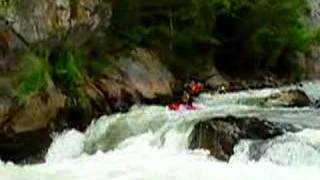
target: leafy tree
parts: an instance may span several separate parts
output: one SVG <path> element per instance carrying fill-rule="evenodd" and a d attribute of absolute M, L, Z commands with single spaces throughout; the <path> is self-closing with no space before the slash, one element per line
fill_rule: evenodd
<path fill-rule="evenodd" d="M 297 52 L 304 52 L 311 42 L 313 37 L 312 33 L 304 21 L 307 5 L 305 0 L 270 0 L 240 1 L 231 0 L 231 10 L 217 17 L 218 21 L 216 31 L 218 38 L 222 42 L 217 59 L 222 64 L 230 67 L 226 67 L 229 71 L 240 72 L 252 72 L 263 69 L 268 69 L 272 70 L 284 61 L 294 61 L 293 55 Z M 286 67 L 281 71 L 290 71 L 290 66 Z"/>

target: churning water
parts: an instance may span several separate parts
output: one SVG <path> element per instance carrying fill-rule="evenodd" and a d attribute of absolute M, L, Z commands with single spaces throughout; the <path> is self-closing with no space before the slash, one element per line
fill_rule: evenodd
<path fill-rule="evenodd" d="M 21 166 L 10 163 L 0 163 L 0 178 L 6 180 L 113 180 L 213 180 L 227 180 L 231 179 L 242 180 L 272 180 L 276 179 L 305 180 L 320 179 L 320 111 L 312 108 L 289 108 L 263 107 L 255 104 L 255 100 L 279 91 L 279 89 L 265 89 L 263 90 L 252 90 L 227 94 L 203 94 L 196 101 L 199 110 L 195 111 L 175 112 L 168 111 L 165 107 L 157 106 L 135 106 L 127 113 L 111 115 L 102 117 L 90 126 L 85 133 L 72 130 L 54 136 L 54 140 L 46 156 L 46 162 L 42 164 Z M 235 148 L 235 152 L 229 163 L 221 162 L 208 155 L 207 150 L 188 150 L 188 144 L 189 136 L 194 124 L 203 119 L 222 115 L 255 116 L 277 122 L 286 122 L 305 129 L 297 133 L 289 133 L 271 140 L 261 141 L 243 140 Z M 313 100 L 320 96 L 320 82 L 306 82 L 303 88 Z"/>

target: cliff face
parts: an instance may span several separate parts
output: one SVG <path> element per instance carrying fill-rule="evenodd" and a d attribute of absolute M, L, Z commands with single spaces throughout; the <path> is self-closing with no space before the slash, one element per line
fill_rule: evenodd
<path fill-rule="evenodd" d="M 35 43 L 55 37 L 57 39 L 62 40 L 68 36 L 73 29 L 83 29 L 87 31 L 82 33 L 82 38 L 88 37 L 88 35 L 100 26 L 108 27 L 110 23 L 111 11 L 111 6 L 98 0 L 30 0 L 26 1 L 20 0 L 15 1 L 9 1 L 7 11 L 2 12 L 4 19 L 12 29 L 16 33 L 27 43 Z"/>
<path fill-rule="evenodd" d="M 80 105 L 64 90 L 58 85 L 52 82 L 44 92 L 32 94 L 24 98 L 17 96 L 16 88 L 17 82 L 15 76 L 26 68 L 19 58 L 19 53 L 37 47 L 52 48 L 64 46 L 75 48 L 82 46 L 81 50 L 86 51 L 83 45 L 96 35 L 109 28 L 112 13 L 110 4 L 100 0 L 20 0 L 14 1 L 8 0 L 5 8 L 0 10 L 0 155 L 1 159 L 17 161 L 24 160 L 28 157 L 38 157 L 50 143 L 50 135 L 53 131 L 62 130 L 66 128 L 76 128 L 82 130 L 95 118 L 103 114 L 107 114 L 119 111 L 126 111 L 131 105 L 140 103 L 147 99 L 153 99 L 159 96 L 171 96 L 174 82 L 174 77 L 161 62 L 156 53 L 150 50 L 134 47 L 124 53 L 109 57 L 103 56 L 103 61 L 107 61 L 108 66 L 103 67 L 101 76 L 97 77 L 85 76 L 85 82 L 80 89 L 86 102 L 85 106 Z M 97 45 L 103 52 L 104 46 Z M 94 49 L 95 45 L 87 49 Z M 39 139 L 44 142 L 39 144 Z M 99 39 L 102 43 L 105 39 Z"/>

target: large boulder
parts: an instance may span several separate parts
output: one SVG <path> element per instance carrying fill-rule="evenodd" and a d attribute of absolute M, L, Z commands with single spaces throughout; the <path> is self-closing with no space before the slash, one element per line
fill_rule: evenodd
<path fill-rule="evenodd" d="M 16 98 L 8 96 L 0 96 L 0 156 L 1 160 L 17 162 L 38 162 L 43 156 L 43 154 L 50 144 L 51 140 L 51 133 L 54 128 L 55 122 L 58 118 L 58 115 L 61 109 L 65 108 L 66 97 L 57 90 L 53 89 L 44 92 L 30 96 L 20 101 Z"/>
<path fill-rule="evenodd" d="M 255 139 L 253 140 L 263 139 L 263 140 L 275 137 L 281 135 L 287 131 L 296 131 L 297 129 L 288 125 L 276 124 L 267 121 L 252 117 L 243 117 L 239 118 L 231 116 L 227 117 L 218 117 L 205 121 L 200 122 L 196 124 L 190 136 L 190 149 L 205 149 L 209 150 L 210 154 L 216 158 L 223 161 L 228 161 L 233 154 L 235 145 L 242 139 Z"/>
<path fill-rule="evenodd" d="M 98 109 L 106 113 L 112 111 L 127 110 L 132 104 L 154 99 L 164 96 L 172 96 L 172 90 L 174 83 L 174 77 L 161 63 L 157 55 L 151 51 L 138 48 L 131 51 L 129 55 L 111 59 L 110 60 L 111 65 L 104 70 L 103 76 L 96 81 L 88 84 L 85 89 L 86 93 L 91 100 L 92 104 Z"/>
<path fill-rule="evenodd" d="M 264 74 L 260 74 L 256 75 L 256 77 L 252 79 L 242 80 L 244 79 L 238 79 L 232 78 L 234 79 L 230 79 L 228 83 L 224 85 L 225 90 L 229 92 L 234 92 L 243 90 L 254 89 L 258 89 L 271 88 L 278 87 L 282 84 L 283 84 L 287 83 L 278 78 L 273 74 L 269 73 L 262 73 Z"/>
<path fill-rule="evenodd" d="M 313 107 L 319 109 L 320 107 L 320 98 L 318 99 L 316 99 L 312 104 Z"/>
<path fill-rule="evenodd" d="M 284 90 L 278 93 L 272 95 L 268 97 L 263 100 L 262 104 L 268 106 L 273 106 L 292 107 L 302 107 L 311 105 L 311 101 L 307 94 L 302 90 L 298 89 L 292 89 L 288 90 Z"/>
<path fill-rule="evenodd" d="M 123 57 L 118 60 L 114 61 L 114 65 L 122 72 L 123 79 L 127 81 L 129 86 L 136 90 L 138 92 L 144 97 L 149 98 L 154 98 L 158 95 L 167 95 L 172 93 L 172 88 L 174 80 L 173 76 L 161 63 L 159 58 L 156 54 L 151 51 L 145 49 L 137 48 L 131 52 L 131 57 Z"/>
<path fill-rule="evenodd" d="M 12 134 L 12 135 L 26 132 L 33 131 L 48 127 L 51 125 L 52 121 L 56 120 L 57 115 L 59 111 L 65 107 L 66 96 L 62 94 L 58 91 L 53 89 L 47 92 L 41 93 L 27 97 L 25 100 L 12 106 L 5 118 L 0 120 L 0 133 L 8 134 Z"/>
<path fill-rule="evenodd" d="M 228 87 L 229 85 L 229 81 L 225 78 L 223 76 L 217 69 L 218 68 L 212 67 L 210 73 L 211 76 L 206 80 L 206 83 L 210 89 L 217 90 L 219 90 L 220 87 L 224 86 Z"/>

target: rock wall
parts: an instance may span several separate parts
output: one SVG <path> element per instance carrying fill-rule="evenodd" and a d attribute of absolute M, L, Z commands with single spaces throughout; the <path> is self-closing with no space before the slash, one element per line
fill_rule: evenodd
<path fill-rule="evenodd" d="M 55 47 L 61 45 L 71 45 L 73 49 L 83 45 L 96 35 L 109 27 L 112 14 L 111 5 L 102 0 L 7 0 L 6 7 L 0 6 L 0 158 L 17 162 L 43 153 L 50 142 L 50 134 L 54 131 L 62 130 L 66 128 L 75 128 L 83 130 L 96 118 L 103 114 L 109 114 L 115 112 L 128 110 L 131 105 L 154 99 L 160 96 L 172 96 L 174 77 L 161 62 L 156 53 L 146 49 L 135 48 L 125 53 L 108 57 L 108 64 L 99 78 L 86 77 L 86 81 L 81 90 L 88 102 L 85 107 L 74 103 L 72 97 L 68 97 L 65 92 L 53 85 L 47 91 L 19 99 L 15 94 L 15 75 L 23 68 L 18 61 L 17 55 L 20 50 L 25 50 L 38 44 L 42 47 Z M 44 143 L 37 143 L 38 139 L 42 139 Z"/>
<path fill-rule="evenodd" d="M 100 26 L 107 27 L 109 26 L 112 12 L 111 10 L 111 6 L 99 0 L 27 0 L 29 1 L 21 0 L 10 0 L 9 3 L 10 9 L 2 14 L 3 18 L 12 28 L 16 33 L 28 43 L 36 43 L 54 37 L 60 40 L 64 38 L 72 31 L 77 28 L 81 27 L 86 30 L 82 30 L 82 38 L 89 37 L 90 33 L 87 33 L 94 30 Z"/>
<path fill-rule="evenodd" d="M 84 94 L 89 101 L 89 105 L 83 109 L 67 102 L 73 101 L 72 99 L 53 86 L 46 92 L 29 96 L 23 99 L 18 99 L 13 95 L 9 93 L 4 94 L 0 94 L 0 134 L 15 134 L 38 130 L 42 128 L 54 127 L 57 120 L 64 119 L 68 122 L 72 123 L 76 122 L 72 116 L 76 117 L 78 115 L 74 113 L 70 113 L 70 109 L 78 108 L 83 111 L 87 111 L 87 117 L 83 117 L 85 122 L 78 121 L 79 124 L 86 123 L 83 128 L 90 123 L 92 119 L 104 114 L 109 114 L 115 112 L 128 110 L 132 104 L 142 103 L 146 98 L 151 100 L 160 96 L 171 96 L 174 83 L 174 77 L 160 62 L 159 58 L 151 51 L 138 48 L 133 50 L 127 55 L 111 59 L 110 60 L 111 65 L 106 67 L 102 76 L 97 79 L 88 79 L 83 88 Z M 63 112 L 67 111 L 70 117 L 64 117 Z M 72 124 L 70 128 L 76 128 Z"/>
<path fill-rule="evenodd" d="M 14 96 L 6 94 L 0 95 L 0 158 L 7 160 L 11 160 L 18 162 L 30 157 L 38 157 L 43 153 L 50 143 L 51 136 L 49 135 L 54 131 L 63 130 L 67 128 L 75 128 L 83 131 L 94 119 L 104 114 L 108 114 L 121 111 L 126 111 L 134 104 L 142 103 L 146 100 L 151 100 L 160 96 L 171 96 L 174 83 L 174 77 L 161 63 L 156 54 L 149 50 L 137 48 L 133 50 L 128 54 L 110 59 L 110 65 L 105 68 L 102 76 L 97 79 L 88 79 L 86 84 L 83 88 L 85 97 L 89 100 L 89 104 L 84 107 L 72 104 L 73 99 L 65 95 L 58 89 L 53 87 L 46 92 L 30 96 L 23 99 L 18 99 Z M 41 138 L 45 144 L 36 142 Z M 14 143 L 19 142 L 19 147 Z"/>
<path fill-rule="evenodd" d="M 111 66 L 105 69 L 102 77 L 86 86 L 86 92 L 94 105 L 98 110 L 102 110 L 103 113 L 109 113 L 113 111 L 125 110 L 133 104 L 140 103 L 147 99 L 151 100 L 156 98 L 159 96 L 171 96 L 174 85 L 174 76 L 167 70 L 165 66 L 161 64 L 160 60 L 156 54 L 146 49 L 136 48 L 129 53 L 128 55 L 117 58 L 110 59 Z"/>

